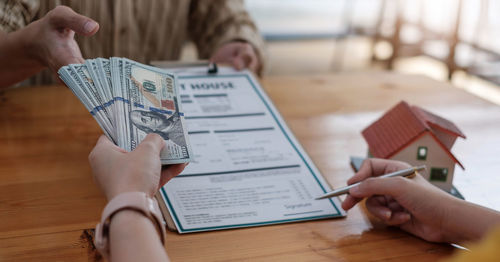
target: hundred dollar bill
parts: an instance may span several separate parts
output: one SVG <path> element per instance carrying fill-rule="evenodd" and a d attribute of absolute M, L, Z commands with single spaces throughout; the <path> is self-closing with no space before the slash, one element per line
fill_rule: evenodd
<path fill-rule="evenodd" d="M 80 74 L 83 74 L 81 70 L 82 65 L 78 64 L 74 64 L 62 67 L 61 67 L 58 73 L 63 81 L 79 99 L 86 108 L 95 119 L 108 138 L 114 142 L 116 141 L 112 134 L 113 134 L 113 128 L 111 123 L 103 111 L 104 110 L 99 110 L 100 104 L 97 100 L 94 93 L 88 88 L 89 82 L 84 83 L 85 81 L 81 78 Z M 75 70 L 76 66 L 79 70 Z"/>
<path fill-rule="evenodd" d="M 116 128 L 118 137 L 119 146 L 129 151 L 134 150 L 147 134 L 152 133 L 158 134 L 167 142 L 160 156 L 162 164 L 188 163 L 192 158 L 192 151 L 188 140 L 188 136 L 184 121 L 184 116 L 180 107 L 176 76 L 160 69 L 144 65 L 134 61 L 123 58 L 116 59 L 112 58 L 111 65 L 112 69 L 113 89 L 115 97 Z M 117 81 L 122 84 L 116 85 Z"/>
<path fill-rule="evenodd" d="M 102 121 L 112 141 L 116 141 L 116 135 L 114 125 L 112 119 L 112 113 L 105 100 L 103 91 L 98 88 L 93 81 L 89 72 L 85 64 L 71 64 L 70 67 L 76 74 L 82 84 L 83 89 L 82 89 L 87 96 L 91 101 L 94 106 L 93 112 L 102 116 Z"/>
<path fill-rule="evenodd" d="M 88 59 L 84 61 L 88 72 L 91 78 L 93 83 L 96 87 L 98 92 L 102 99 L 105 104 L 113 100 L 113 99 L 110 88 L 106 87 L 104 82 L 103 81 L 99 76 L 99 69 L 97 61 L 97 59 Z"/>
<path fill-rule="evenodd" d="M 107 90 L 111 98 L 111 101 L 114 97 L 112 87 L 111 73 L 110 62 L 108 59 L 100 58 L 96 58 L 98 59 L 95 59 L 97 66 L 98 77 L 100 80 L 101 85 Z"/>
<path fill-rule="evenodd" d="M 117 145 L 125 149 L 130 150 L 129 141 L 126 140 L 129 136 L 127 133 L 129 124 L 125 123 L 126 119 L 123 119 L 125 113 L 124 109 L 125 107 L 118 105 L 118 101 L 124 102 L 123 98 L 124 96 L 122 91 L 124 86 L 123 69 L 123 58 L 113 57 L 110 60 L 110 61 L 111 85 L 113 96 L 114 101 L 113 106 L 114 118 L 116 125 L 115 130 L 117 134 Z M 119 120 L 123 120 L 119 123 L 118 122 Z"/>

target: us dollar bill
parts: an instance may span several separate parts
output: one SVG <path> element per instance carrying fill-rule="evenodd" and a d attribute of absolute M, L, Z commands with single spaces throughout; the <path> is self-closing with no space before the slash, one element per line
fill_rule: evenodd
<path fill-rule="evenodd" d="M 111 115 L 112 113 L 109 107 L 106 106 L 106 102 L 103 91 L 96 86 L 92 79 L 88 69 L 85 64 L 71 64 L 70 67 L 76 74 L 79 79 L 83 85 L 82 88 L 84 92 L 91 101 L 92 105 L 94 105 L 94 113 L 98 114 L 102 117 L 102 121 L 104 126 L 107 131 L 108 137 L 110 137 L 112 141 L 115 141 L 116 136 Z"/>
<path fill-rule="evenodd" d="M 156 133 L 164 139 L 166 145 L 160 155 L 162 164 L 186 163 L 192 160 L 192 151 L 188 140 L 188 136 L 180 103 L 176 76 L 171 73 L 127 59 L 113 57 L 109 59 L 101 58 L 86 60 L 84 64 L 72 64 L 61 68 L 58 73 L 61 78 L 80 100 L 95 119 L 108 138 L 122 148 L 128 151 L 133 151 L 148 133 Z"/>
<path fill-rule="evenodd" d="M 149 66 L 124 58 L 111 58 L 113 90 L 115 97 L 115 120 L 119 146 L 130 151 L 134 150 L 148 133 L 154 133 L 159 135 L 167 142 L 160 155 L 162 164 L 188 163 L 192 158 L 192 153 L 184 120 L 184 116 L 180 107 L 176 76 L 163 70 Z"/>
<path fill-rule="evenodd" d="M 81 67 L 85 67 L 85 65 L 77 64 L 73 64 L 62 67 L 58 72 L 61 78 L 78 98 L 95 119 L 108 138 L 114 142 L 116 142 L 113 132 L 114 128 L 103 110 L 98 98 L 95 94 L 95 90 L 90 87 L 91 83 L 87 77 L 91 78 L 85 70 Z"/>
<path fill-rule="evenodd" d="M 98 59 L 95 59 L 97 66 L 97 74 L 101 84 L 102 85 L 104 89 L 108 90 L 108 93 L 111 98 L 111 102 L 114 97 L 112 88 L 111 71 L 110 63 L 109 59 L 100 58 L 96 58 Z"/>

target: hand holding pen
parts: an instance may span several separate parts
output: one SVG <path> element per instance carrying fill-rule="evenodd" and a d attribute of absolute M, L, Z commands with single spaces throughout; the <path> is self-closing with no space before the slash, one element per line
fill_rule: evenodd
<path fill-rule="evenodd" d="M 380 176 L 380 178 L 399 177 L 413 178 L 417 175 L 419 171 L 422 171 L 426 169 L 425 165 L 421 165 L 423 166 L 412 167 L 405 169 L 400 170 Z M 348 194 L 350 189 L 358 186 L 361 182 L 357 182 L 359 183 L 351 184 L 348 186 L 334 190 L 323 195 L 315 199 L 317 200 L 329 198 L 345 194 Z"/>
<path fill-rule="evenodd" d="M 410 168 L 408 164 L 402 162 L 382 159 L 367 159 L 363 163 L 359 171 L 347 181 L 349 185 L 360 182 L 359 184 L 349 189 L 349 193 L 341 205 L 344 210 L 349 210 L 366 197 L 366 207 L 368 211 L 388 225 L 397 226 L 404 230 L 428 241 L 439 242 L 457 242 L 466 241 L 475 236 L 474 232 L 466 233 L 462 232 L 463 227 L 458 226 L 461 218 L 458 218 L 456 212 L 469 204 L 462 200 L 456 198 L 429 183 L 425 178 L 418 174 L 412 179 L 408 179 L 401 176 L 391 177 L 385 177 L 381 175 Z"/>

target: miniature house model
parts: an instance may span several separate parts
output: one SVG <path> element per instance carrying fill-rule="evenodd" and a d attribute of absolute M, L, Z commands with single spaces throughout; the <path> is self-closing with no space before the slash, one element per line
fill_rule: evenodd
<path fill-rule="evenodd" d="M 379 119 L 362 131 L 362 134 L 368 145 L 369 149 L 369 156 L 372 157 L 397 160 L 406 162 L 413 166 L 422 165 L 426 165 L 428 170 L 420 173 L 433 184 L 442 189 L 449 192 L 451 191 L 455 164 L 457 164 L 463 169 L 465 168 L 450 151 L 457 137 L 465 138 L 465 135 L 451 122 L 416 106 L 411 106 L 407 103 L 402 101 L 390 110 Z"/>

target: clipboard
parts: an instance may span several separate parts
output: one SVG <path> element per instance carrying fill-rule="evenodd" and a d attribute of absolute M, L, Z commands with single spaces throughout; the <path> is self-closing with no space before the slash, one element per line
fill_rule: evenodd
<path fill-rule="evenodd" d="M 330 190 L 329 185 L 294 136 L 273 104 L 252 73 L 246 70 L 236 71 L 230 68 L 211 65 L 206 61 L 198 61 L 193 63 L 165 62 L 152 62 L 153 65 L 178 74 L 180 94 L 187 120 L 192 119 L 192 125 L 188 125 L 196 162 L 189 165 L 184 172 L 167 183 L 156 196 L 169 229 L 181 233 L 187 233 L 269 225 L 341 217 L 345 217 L 346 213 L 340 207 L 340 200 L 336 198 L 318 201 L 313 198 Z M 248 159 L 227 160 L 223 144 L 217 144 L 221 138 L 234 143 L 230 151 L 242 158 L 246 157 L 236 149 L 243 144 L 241 150 L 260 150 L 264 147 L 263 153 L 256 152 Z M 219 157 L 222 163 L 218 164 L 198 158 L 197 154 Z M 261 193 L 265 196 L 245 206 L 234 206 Z M 221 109 L 223 111 L 211 111 L 195 110 L 196 114 L 189 114 L 189 107 L 207 107 L 211 110 Z M 270 151 L 276 157 L 286 156 L 290 159 L 264 160 Z M 203 153 L 197 153 L 197 144 L 206 144 Z M 261 146 L 253 147 L 253 141 L 257 141 Z M 210 196 L 225 195 L 224 199 Z M 205 124 L 210 127 L 203 129 L 198 128 Z M 235 123 L 244 123 L 242 127 Z"/>

